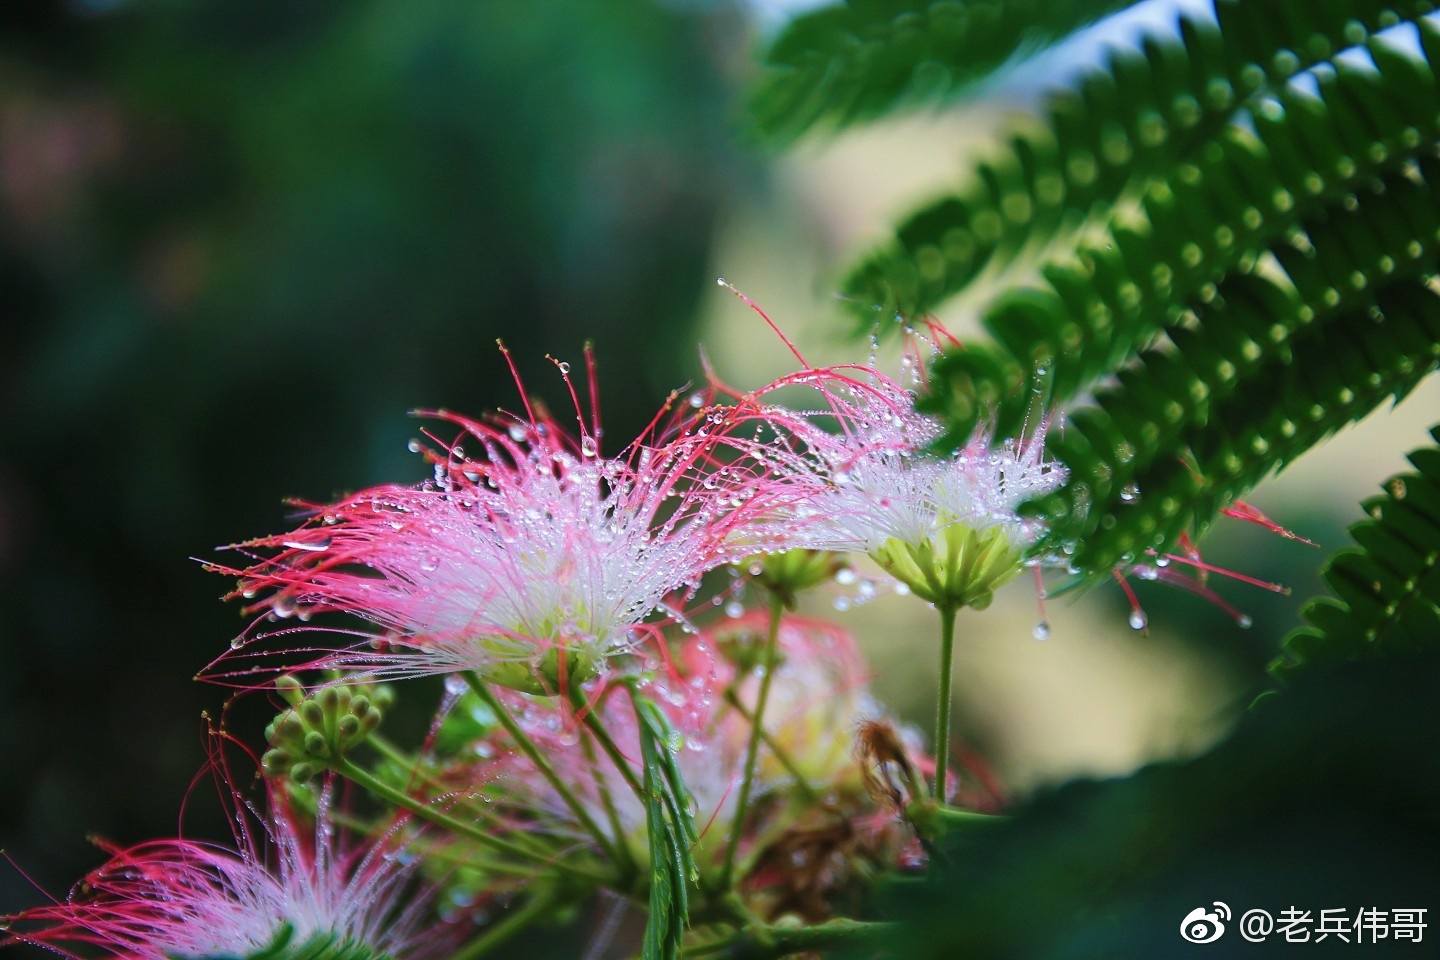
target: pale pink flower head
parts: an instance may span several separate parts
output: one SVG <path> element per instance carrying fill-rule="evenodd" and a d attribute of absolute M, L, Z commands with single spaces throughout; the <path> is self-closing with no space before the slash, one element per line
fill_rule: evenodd
<path fill-rule="evenodd" d="M 155 840 L 124 849 L 110 848 L 112 858 L 77 884 L 64 900 L 3 919 L 8 932 L 0 941 L 33 944 L 69 957 L 107 955 L 124 960 L 197 960 L 220 957 L 245 958 L 282 946 L 286 954 L 325 944 L 335 960 L 422 960 L 445 953 L 455 940 L 449 932 L 425 928 L 432 896 L 412 883 L 412 860 L 392 834 L 371 845 L 344 847 L 330 818 L 331 797 L 328 788 L 318 792 L 318 811 L 312 823 L 281 798 L 278 787 L 271 788 L 271 815 L 259 823 L 264 839 L 258 841 L 243 812 L 235 815 L 235 847 L 182 839 Z"/>
<path fill-rule="evenodd" d="M 833 624 L 787 615 L 779 628 L 777 662 L 764 718 L 767 741 L 760 747 L 755 796 L 783 802 L 761 806 L 759 815 L 745 825 L 748 840 L 776 824 L 767 811 L 795 814 L 782 800 L 817 795 L 859 797 L 864 791 L 852 747 L 861 724 L 884 713 L 869 694 L 865 665 L 852 638 Z M 695 852 L 699 862 L 721 854 L 732 827 L 760 681 L 756 670 L 766 637 L 768 615 L 764 611 L 728 620 L 689 638 L 669 660 L 654 663 L 639 692 L 660 708 L 678 737 L 672 747 L 689 793 L 701 839 Z M 504 691 L 501 695 L 512 715 L 556 770 L 566 772 L 569 789 L 601 820 L 603 811 L 613 810 L 626 843 L 642 858 L 647 854 L 646 809 L 611 761 L 591 739 L 591 733 L 563 701 Z M 487 798 L 517 816 L 517 829 L 546 831 L 583 840 L 585 834 L 567 806 L 503 730 L 495 729 L 465 751 L 485 759 L 462 763 L 448 774 L 461 791 L 482 783 Z M 640 778 L 639 728 L 627 690 L 615 685 L 602 693 L 597 685 L 589 689 L 596 715 Z"/>
<path fill-rule="evenodd" d="M 755 448 L 770 469 L 768 484 L 785 491 L 784 497 L 768 492 L 761 499 L 776 504 L 764 525 L 772 545 L 868 554 L 916 595 L 937 604 L 984 607 L 994 588 L 1018 573 L 1024 556 L 1043 531 L 1043 524 L 1018 512 L 1021 503 L 1054 490 L 1065 480 L 1065 469 L 1044 457 L 1045 422 L 1026 438 L 999 441 L 983 426 L 961 450 L 945 456 L 932 448 L 943 431 L 938 421 L 915 410 L 915 394 L 868 365 L 802 369 L 740 399 L 735 417 L 763 421 L 774 433 L 774 439 Z M 772 396 L 788 387 L 804 387 L 819 399 L 804 410 L 778 404 Z"/>
<path fill-rule="evenodd" d="M 829 789 L 860 786 L 853 754 L 855 735 L 863 722 L 881 717 L 885 711 L 870 693 L 868 668 L 853 637 L 835 623 L 787 614 L 780 620 L 775 671 L 771 681 L 764 722 L 769 744 L 761 748 L 759 772 L 762 789 L 783 790 L 799 777 L 815 788 Z M 711 646 L 725 654 L 728 670 L 722 672 L 727 684 L 735 683 L 735 702 L 751 716 L 757 704 L 761 675 L 755 670 L 737 670 L 735 666 L 756 666 L 762 661 L 770 614 L 761 609 L 718 623 L 695 641 L 696 645 Z M 769 743 L 785 752 L 783 761 Z"/>
<path fill-rule="evenodd" d="M 735 532 L 749 518 L 748 492 L 710 469 L 715 439 L 704 411 L 685 404 L 665 422 L 669 404 L 643 436 L 614 458 L 601 455 L 598 422 L 586 423 L 576 400 L 579 435 L 572 437 L 526 400 L 524 416 L 501 412 L 477 421 L 446 413 L 432 414 L 459 429 L 460 437 L 428 451 L 435 478 L 417 487 L 387 485 L 362 491 L 329 506 L 316 506 L 313 517 L 297 530 L 237 545 L 257 559 L 244 569 L 220 568 L 241 578 L 240 594 L 265 597 L 257 606 L 267 614 L 251 633 L 264 635 L 264 620 L 336 611 L 356 615 L 381 629 L 378 637 L 359 631 L 364 643 L 331 652 L 306 665 L 356 670 L 368 675 L 416 675 L 473 669 L 496 683 L 535 693 L 549 693 L 597 674 L 608 657 L 631 649 L 654 612 L 672 612 L 695 592 L 705 571 L 744 555 Z"/>
<path fill-rule="evenodd" d="M 639 684 L 640 694 L 659 707 L 678 739 L 671 746 L 690 795 L 701 842 L 695 852 L 698 860 L 723 851 L 738 798 L 738 789 L 749 728 L 734 711 L 726 708 L 722 691 L 731 669 L 707 648 L 690 646 L 673 660 L 661 664 Z M 587 726 L 563 700 L 502 691 L 498 692 L 513 717 L 582 804 L 603 822 L 611 812 L 621 831 L 620 841 L 630 847 L 640 862 L 648 862 L 647 810 L 623 775 L 597 744 Z M 521 829 L 573 836 L 579 842 L 586 836 L 568 806 L 522 752 L 514 749 L 508 734 L 497 727 L 471 749 L 484 760 L 452 770 L 452 778 L 471 787 L 481 783 L 488 798 L 516 815 Z M 627 761 L 637 782 L 643 778 L 640 725 L 628 691 L 620 685 L 602 689 L 598 682 L 587 690 L 591 709 Z"/>

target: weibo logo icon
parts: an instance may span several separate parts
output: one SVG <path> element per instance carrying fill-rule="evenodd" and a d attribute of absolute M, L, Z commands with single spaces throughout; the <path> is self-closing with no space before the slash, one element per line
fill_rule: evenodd
<path fill-rule="evenodd" d="M 1197 907 L 1185 916 L 1180 925 L 1180 932 L 1183 938 L 1193 943 L 1210 943 L 1222 936 L 1225 930 L 1224 921 L 1231 920 L 1232 912 L 1225 902 L 1214 901 L 1214 911 L 1207 911 L 1205 907 Z"/>

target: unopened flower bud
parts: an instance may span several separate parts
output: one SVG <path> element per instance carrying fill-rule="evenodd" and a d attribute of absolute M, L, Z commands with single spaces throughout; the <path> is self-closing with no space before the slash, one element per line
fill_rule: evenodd
<path fill-rule="evenodd" d="M 305 695 L 303 687 L 297 678 L 287 674 L 277 678 L 275 682 L 276 689 L 282 698 L 293 707 L 298 707 L 303 700 Z"/>
<path fill-rule="evenodd" d="M 306 726 L 311 729 L 323 729 L 325 724 L 325 710 L 314 698 L 304 702 L 300 707 L 300 716 Z"/>
<path fill-rule="evenodd" d="M 265 752 L 262 756 L 261 761 L 262 768 L 267 775 L 274 776 L 283 776 L 289 769 L 293 758 L 284 750 L 277 748 Z"/>

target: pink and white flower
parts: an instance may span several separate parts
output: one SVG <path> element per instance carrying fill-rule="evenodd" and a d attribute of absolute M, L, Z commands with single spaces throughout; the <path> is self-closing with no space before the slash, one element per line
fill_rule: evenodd
<path fill-rule="evenodd" d="M 1023 557 L 1044 530 L 1041 523 L 1018 513 L 1019 504 L 1054 490 L 1065 480 L 1065 469 L 1043 456 L 1044 423 L 1031 437 L 998 442 L 982 427 L 960 451 L 944 456 L 932 448 L 943 430 L 937 421 L 916 411 L 914 393 L 869 366 L 848 365 L 801 370 L 741 398 L 733 416 L 765 423 L 775 436 L 749 454 L 763 458 L 771 471 L 767 483 L 787 490 L 783 505 L 766 517 L 764 540 L 776 546 L 868 554 L 912 592 L 937 604 L 985 606 L 994 588 L 1018 573 Z M 797 386 L 818 395 L 818 404 L 796 411 L 771 401 L 774 393 Z M 759 499 L 773 503 L 781 499 L 769 493 Z"/>
<path fill-rule="evenodd" d="M 271 816 L 262 823 L 260 841 L 242 813 L 234 816 L 235 847 L 183 839 L 155 840 L 124 849 L 107 847 L 112 858 L 77 884 L 64 900 L 2 919 L 9 933 L 0 940 L 40 946 L 71 958 L 97 950 L 123 960 L 196 960 L 217 957 L 248 957 L 282 944 L 294 950 L 311 943 L 328 942 L 337 958 L 348 956 L 417 960 L 442 954 L 453 942 L 453 936 L 426 931 L 431 896 L 411 890 L 413 869 L 395 837 L 384 837 L 376 844 L 346 848 L 337 840 L 328 788 L 318 793 L 318 812 L 312 825 L 282 798 L 277 789 L 271 791 Z"/>
<path fill-rule="evenodd" d="M 730 667 L 702 645 L 690 645 L 656 677 L 641 684 L 641 694 L 658 706 L 680 739 L 675 759 L 694 802 L 693 812 L 701 833 L 700 850 L 722 850 L 733 818 L 749 727 L 736 712 L 725 708 L 723 692 Z M 567 788 L 600 820 L 609 810 L 620 830 L 619 842 L 631 847 L 642 863 L 648 855 L 645 808 L 625 777 L 593 739 L 593 734 L 568 704 L 560 700 L 504 691 L 499 695 L 516 722 L 556 771 L 565 771 Z M 450 771 L 456 782 L 479 788 L 488 798 L 520 814 L 516 829 L 585 836 L 569 807 L 503 730 L 497 730 L 475 751 L 488 759 Z M 616 686 L 603 691 L 597 686 L 586 691 L 595 701 L 589 708 L 625 757 L 637 782 L 641 779 L 640 725 L 626 689 Z"/>
<path fill-rule="evenodd" d="M 257 606 L 274 619 L 342 611 L 380 627 L 380 637 L 356 630 L 363 643 L 324 654 L 308 665 L 356 670 L 368 675 L 417 675 L 473 669 L 497 683 L 536 693 L 552 693 L 569 682 L 595 676 L 608 657 L 630 650 L 656 611 L 673 610 L 697 591 L 703 573 L 746 553 L 737 531 L 749 520 L 748 491 L 710 463 L 716 441 L 704 411 L 686 405 L 663 426 L 664 409 L 644 435 L 616 458 L 600 455 L 598 424 L 580 421 L 579 437 L 569 437 L 554 420 L 526 403 L 524 416 L 500 413 L 477 421 L 442 412 L 433 415 L 460 429 L 460 438 L 427 452 L 434 466 L 434 480 L 417 487 L 389 485 L 368 489 L 327 506 L 314 506 L 314 516 L 297 530 L 236 545 L 257 559 L 248 568 L 215 568 L 240 577 L 242 596 L 267 595 Z M 251 634 L 265 633 L 263 618 Z"/>
<path fill-rule="evenodd" d="M 748 844 L 819 804 L 836 816 L 849 817 L 865 806 L 862 772 L 854 754 L 855 738 L 863 722 L 883 714 L 869 693 L 864 663 L 852 638 L 833 624 L 787 615 L 778 634 L 778 656 L 764 721 L 768 741 L 761 746 L 755 793 L 761 801 L 743 827 Z M 700 837 L 694 856 L 704 866 L 717 864 L 733 828 L 759 682 L 753 667 L 765 641 L 767 615 L 762 611 L 737 620 L 728 620 L 690 639 L 640 686 L 640 693 L 661 709 L 678 736 L 675 759 L 690 793 Z M 562 701 L 505 691 L 499 695 L 518 724 L 554 769 L 568 774 L 566 785 L 599 822 L 610 812 L 620 837 L 641 863 L 648 854 L 646 809 L 625 778 L 593 740 L 590 730 Z M 570 808 L 503 730 L 497 729 L 470 749 L 476 757 L 448 767 L 445 776 L 458 793 L 481 793 L 520 831 L 566 835 L 586 843 L 586 833 Z M 627 691 L 615 686 L 601 694 L 597 686 L 586 691 L 599 700 L 590 708 L 628 761 L 635 779 L 641 779 L 639 728 Z"/>

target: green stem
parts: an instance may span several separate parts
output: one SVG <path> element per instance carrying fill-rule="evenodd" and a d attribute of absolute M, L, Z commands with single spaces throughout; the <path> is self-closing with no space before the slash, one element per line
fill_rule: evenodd
<path fill-rule="evenodd" d="M 945 806 L 937 806 L 933 813 L 934 818 L 948 826 L 961 827 L 974 825 L 981 826 L 988 826 L 1006 822 L 1009 818 L 1005 815 L 984 813 Z"/>
<path fill-rule="evenodd" d="M 377 734 L 372 734 L 367 742 L 384 758 L 409 771 L 414 782 L 421 783 L 439 794 L 449 793 L 454 788 L 442 782 L 422 769 L 419 760 L 409 756 L 385 738 Z M 517 845 L 526 846 L 538 851 L 537 856 L 548 857 L 552 851 L 545 850 L 524 834 L 517 834 Z M 490 806 L 483 809 L 466 802 L 466 809 L 473 813 L 478 821 L 496 816 Z"/>
<path fill-rule="evenodd" d="M 378 734 L 371 734 L 366 742 L 382 757 L 408 772 L 411 778 L 411 783 L 418 783 L 428 787 L 438 793 L 445 793 L 452 790 L 453 786 L 445 784 L 423 768 L 419 759 L 408 755 L 385 738 Z"/>
<path fill-rule="evenodd" d="M 607 819 L 614 836 L 616 847 L 623 858 L 622 873 L 631 878 L 639 876 L 639 867 L 626 837 L 626 833 L 610 790 L 602 771 L 592 740 L 581 737 L 581 744 L 590 772 L 591 779 L 595 786 L 606 813 Z"/>
<path fill-rule="evenodd" d="M 768 941 L 775 951 L 771 956 L 780 956 L 800 952 L 809 952 L 838 947 L 862 947 L 872 944 L 877 937 L 893 936 L 899 932 L 900 924 L 891 922 L 860 921 L 841 918 L 813 926 L 786 928 L 772 926 L 761 932 L 763 938 L 762 943 Z"/>
<path fill-rule="evenodd" d="M 949 750 L 951 694 L 953 666 L 954 630 L 957 608 L 950 604 L 936 605 L 941 617 L 941 651 L 939 687 L 935 736 L 935 775 L 933 796 L 939 804 L 944 805 L 947 797 L 946 784 Z"/>
<path fill-rule="evenodd" d="M 679 956 L 686 960 L 711 954 L 746 960 L 767 960 L 801 952 L 812 952 L 840 947 L 854 949 L 872 946 L 878 938 L 896 936 L 901 925 L 890 922 L 869 922 L 841 918 L 812 926 L 789 927 L 754 925 L 721 940 L 681 950 Z"/>
<path fill-rule="evenodd" d="M 572 686 L 570 693 L 572 705 L 578 715 L 583 713 L 583 721 L 643 806 L 648 803 L 648 796 L 625 756 L 619 749 L 598 717 L 598 704 L 590 705 L 585 702 L 583 693 L 578 687 Z"/>
<path fill-rule="evenodd" d="M 820 798 L 819 791 L 810 784 L 789 754 L 774 738 L 770 732 L 762 730 L 762 739 L 784 769 L 794 778 L 797 791 L 806 802 L 817 802 Z M 754 715 L 739 701 L 737 692 L 731 687 L 726 690 L 724 697 L 727 703 L 732 707 L 749 723 L 754 724 Z"/>
<path fill-rule="evenodd" d="M 906 817 L 913 825 L 922 838 L 932 842 L 951 833 L 978 829 L 985 831 L 998 824 L 1006 822 L 1008 818 L 1002 815 L 987 814 L 940 805 L 931 799 L 913 803 L 906 809 Z"/>
<path fill-rule="evenodd" d="M 449 960 L 475 960 L 503 944 L 516 934 L 552 910 L 559 898 L 553 894 L 539 894 L 531 898 L 521 907 L 485 929 L 481 935 L 470 941 L 450 956 Z"/>
<path fill-rule="evenodd" d="M 776 668 L 779 630 L 784 608 L 783 598 L 777 593 L 772 592 L 770 621 L 763 663 L 763 673 L 757 698 L 738 799 L 720 876 L 721 889 L 727 889 L 731 883 L 735 856 L 744 824 L 751 793 L 763 729 L 763 722 L 772 679 Z"/>
<path fill-rule="evenodd" d="M 346 757 L 342 757 L 333 762 L 336 771 L 380 799 L 414 814 L 420 818 L 462 836 L 496 852 L 539 864 L 558 872 L 567 873 L 595 884 L 610 885 L 614 878 L 567 862 L 557 857 L 546 857 L 494 836 L 475 826 L 450 816 L 381 781 Z"/>
<path fill-rule="evenodd" d="M 579 823 L 592 837 L 603 852 L 622 874 L 631 868 L 583 805 L 540 752 L 534 743 L 515 721 L 506 708 L 473 670 L 465 670 L 463 675 L 467 683 L 497 718 L 522 752 L 526 755 L 571 811 Z"/>

